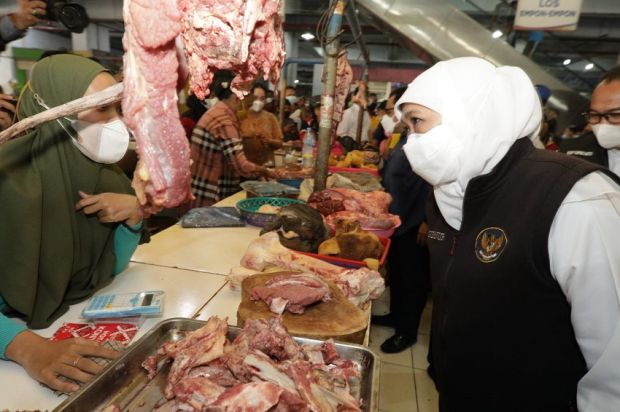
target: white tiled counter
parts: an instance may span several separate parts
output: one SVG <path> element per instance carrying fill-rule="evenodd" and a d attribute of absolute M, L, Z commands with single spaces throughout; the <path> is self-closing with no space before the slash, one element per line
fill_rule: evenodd
<path fill-rule="evenodd" d="M 141 264 L 131 263 L 127 269 L 116 277 L 112 283 L 98 292 L 102 294 L 109 293 L 123 293 L 147 290 L 164 290 L 166 294 L 163 309 L 162 317 L 147 319 L 142 325 L 133 341 L 135 341 L 163 319 L 175 317 L 193 317 L 199 309 L 221 289 L 225 282 L 224 276 Z M 19 365 L 6 361 L 0 361 L 0 410 L 41 410 L 52 409 L 64 400 L 65 396 L 56 396 L 53 391 L 41 385 L 31 378 L 27 374 Z M 85 305 L 85 301 L 73 306 L 59 319 L 47 329 L 34 331 L 42 336 L 49 337 L 65 322 L 80 322 L 80 314 Z"/>
<path fill-rule="evenodd" d="M 141 263 L 226 275 L 232 267 L 238 266 L 249 244 L 259 236 L 260 228 L 252 226 L 225 228 L 183 228 L 178 224 L 160 232 L 152 237 L 150 243 L 139 246 L 133 256 L 132 261 Z M 215 206 L 234 206 L 238 200 L 245 198 L 245 192 L 240 192 L 220 202 Z"/>

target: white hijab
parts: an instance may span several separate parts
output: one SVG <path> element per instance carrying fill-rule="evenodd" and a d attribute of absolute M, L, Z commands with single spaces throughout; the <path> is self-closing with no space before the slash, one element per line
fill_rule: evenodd
<path fill-rule="evenodd" d="M 416 78 L 410 85 L 395 107 L 399 119 L 403 103 L 416 103 L 431 109 L 442 116 L 442 125 L 450 129 L 452 135 L 459 139 L 455 155 L 459 164 L 456 180 L 434 186 L 434 193 L 440 210 L 448 224 L 458 230 L 462 221 L 463 199 L 468 182 L 473 178 L 490 172 L 502 159 L 516 140 L 538 132 L 542 117 L 540 101 L 531 80 L 521 68 L 506 66 L 497 68 L 485 60 L 472 57 L 465 57 L 439 62 Z M 409 159 L 416 154 L 404 148 Z"/>

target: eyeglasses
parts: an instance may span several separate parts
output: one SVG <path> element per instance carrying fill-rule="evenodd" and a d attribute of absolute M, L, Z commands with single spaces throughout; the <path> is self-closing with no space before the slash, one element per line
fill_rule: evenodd
<path fill-rule="evenodd" d="M 598 124 L 604 119 L 611 124 L 620 124 L 620 111 L 616 111 L 601 113 L 594 111 L 590 111 L 582 113 L 582 114 L 587 122 L 591 124 Z"/>

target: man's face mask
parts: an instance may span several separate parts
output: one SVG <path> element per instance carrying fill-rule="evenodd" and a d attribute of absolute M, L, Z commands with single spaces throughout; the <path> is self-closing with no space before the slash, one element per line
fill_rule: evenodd
<path fill-rule="evenodd" d="M 604 124 L 600 123 L 592 126 L 592 130 L 599 144 L 603 147 L 607 149 L 620 148 L 620 125 Z"/>
<path fill-rule="evenodd" d="M 98 163 L 109 164 L 115 163 L 122 159 L 126 152 L 128 147 L 130 135 L 125 125 L 119 118 L 108 123 L 94 123 L 78 120 L 72 120 L 71 125 L 76 131 L 81 138 L 81 143 L 72 137 L 72 141 L 76 146 L 85 156 Z"/>

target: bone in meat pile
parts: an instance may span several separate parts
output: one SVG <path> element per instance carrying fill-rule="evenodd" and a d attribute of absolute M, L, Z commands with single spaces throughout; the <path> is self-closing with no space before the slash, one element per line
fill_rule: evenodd
<path fill-rule="evenodd" d="M 140 159 L 134 177 L 133 186 L 145 212 L 152 213 L 164 207 L 173 207 L 190 199 L 190 150 L 177 108 L 176 85 L 185 81 L 178 73 L 186 69 L 185 64 L 189 65 L 191 90 L 202 100 L 207 94 L 214 72 L 221 69 L 233 70 L 237 75 L 230 86 L 240 97 L 260 74 L 277 83 L 284 57 L 282 23 L 279 14 L 280 0 L 125 0 L 123 11 L 125 24 L 124 49 L 124 88 L 122 104 L 125 122 L 135 136 Z M 181 36 L 185 51 L 181 46 Z"/>
<path fill-rule="evenodd" d="M 255 287 L 251 292 L 251 300 L 263 300 L 269 307 L 271 312 L 278 314 L 282 314 L 285 310 L 291 313 L 299 314 L 303 314 L 306 307 L 318 302 L 331 300 L 331 296 L 328 284 L 320 278 L 307 272 L 306 274 L 295 274 L 279 275 L 272 278 L 263 286 Z"/>
<path fill-rule="evenodd" d="M 358 393 L 361 375 L 360 367 L 357 363 L 340 357 L 333 342 L 329 340 L 320 345 L 301 345 L 294 341 L 282 324 L 281 318 L 249 321 L 232 342 L 226 340 L 227 328 L 226 321 L 212 316 L 205 326 L 189 334 L 180 342 L 164 344 L 157 354 L 144 360 L 143 366 L 148 372 L 150 378 L 154 377 L 163 363 L 173 360 L 165 389 L 165 403 L 159 406 L 158 411 L 246 411 L 250 412 L 277 411 L 303 411 L 326 412 L 342 410 L 359 411 L 360 405 L 354 393 Z"/>

